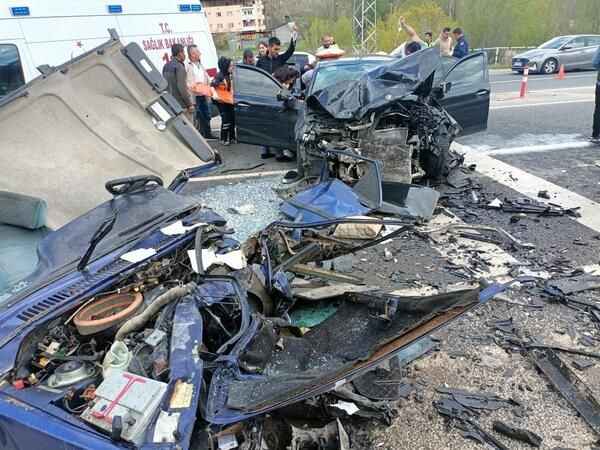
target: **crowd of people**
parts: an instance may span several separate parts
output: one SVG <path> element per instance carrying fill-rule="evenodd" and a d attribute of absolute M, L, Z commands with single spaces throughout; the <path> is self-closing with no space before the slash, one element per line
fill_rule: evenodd
<path fill-rule="evenodd" d="M 405 32 L 409 39 L 389 54 L 393 56 L 404 57 L 421 50 L 425 48 L 436 47 L 440 49 L 440 54 L 444 57 L 452 57 L 460 59 L 466 56 L 469 52 L 469 45 L 462 28 L 458 27 L 452 30 L 448 27 L 444 27 L 441 31 L 437 39 L 433 42 L 433 34 L 430 30 L 423 33 L 424 39 L 421 38 L 414 28 L 407 23 L 404 17 L 399 17 L 399 32 Z"/>
<path fill-rule="evenodd" d="M 196 45 L 191 45 L 186 48 L 179 44 L 174 44 L 171 49 L 172 57 L 163 69 L 163 75 L 168 83 L 168 91 L 184 108 L 189 118 L 193 120 L 199 132 L 208 140 L 216 140 L 212 133 L 211 122 L 210 103 L 215 102 L 221 118 L 220 142 L 226 146 L 236 141 L 236 128 L 234 106 L 234 89 L 232 76 L 235 64 L 231 59 L 221 56 L 218 61 L 218 74 L 212 79 L 203 65 L 201 52 Z M 345 53 L 336 43 L 333 35 L 325 34 L 321 39 L 321 45 L 315 52 L 316 60 L 302 68 L 302 73 L 287 64 L 296 50 L 297 30 L 294 26 L 289 47 L 282 54 L 282 43 L 277 36 L 258 43 L 255 55 L 252 49 L 244 50 L 241 63 L 255 66 L 269 73 L 283 85 L 290 89 L 300 76 L 303 85 L 307 86 L 311 82 L 317 61 L 341 58 Z M 427 47 L 438 47 L 442 56 L 461 58 L 469 53 L 469 45 L 461 28 L 443 28 L 435 42 L 431 31 L 423 32 L 423 40 L 402 16 L 399 21 L 399 31 L 407 34 L 408 39 L 389 55 L 403 58 Z M 264 146 L 260 157 L 264 159 L 275 157 L 277 161 L 291 161 L 296 157 L 292 149 L 274 149 Z"/>

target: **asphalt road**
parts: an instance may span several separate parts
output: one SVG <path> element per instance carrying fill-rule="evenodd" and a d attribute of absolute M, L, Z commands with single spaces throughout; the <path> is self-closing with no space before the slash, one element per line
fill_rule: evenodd
<path fill-rule="evenodd" d="M 530 74 L 528 80 L 530 90 L 553 89 L 560 89 L 584 86 L 589 86 L 594 84 L 596 73 L 592 71 L 576 71 L 574 72 L 567 72 L 564 80 L 560 80 L 556 79 L 556 75 L 550 75 Z M 508 70 L 492 70 L 490 73 L 490 81 L 494 92 L 513 92 L 518 95 L 522 75 L 513 72 Z"/>
<path fill-rule="evenodd" d="M 516 147 L 544 144 L 556 144 L 580 141 L 588 137 L 591 133 L 594 96 L 593 92 L 596 76 L 596 72 L 567 72 L 565 80 L 557 80 L 555 76 L 537 75 L 529 75 L 527 96 L 523 99 L 519 99 L 521 76 L 507 71 L 492 71 L 490 79 L 492 91 L 492 100 L 487 132 L 459 138 L 459 142 L 480 149 Z"/>

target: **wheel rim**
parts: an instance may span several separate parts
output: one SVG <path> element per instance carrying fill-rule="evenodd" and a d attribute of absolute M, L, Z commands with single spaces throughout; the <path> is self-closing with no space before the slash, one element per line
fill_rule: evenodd
<path fill-rule="evenodd" d="M 551 61 L 547 61 L 544 66 L 545 72 L 548 73 L 553 73 L 556 69 L 556 62 L 552 60 Z"/>

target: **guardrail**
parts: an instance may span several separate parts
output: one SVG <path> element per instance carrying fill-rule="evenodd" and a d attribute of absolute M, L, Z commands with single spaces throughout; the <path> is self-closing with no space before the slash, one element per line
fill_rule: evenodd
<path fill-rule="evenodd" d="M 480 48 L 475 50 L 479 51 L 483 51 L 487 53 L 488 59 L 488 63 L 491 65 L 503 65 L 510 66 L 512 62 L 512 58 L 516 55 L 532 49 L 536 48 L 536 46 L 529 46 L 525 47 L 502 47 Z"/>

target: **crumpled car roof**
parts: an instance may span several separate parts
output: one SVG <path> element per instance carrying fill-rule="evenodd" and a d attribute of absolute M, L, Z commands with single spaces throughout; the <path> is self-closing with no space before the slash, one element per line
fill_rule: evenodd
<path fill-rule="evenodd" d="M 3 150 L 0 154 L 0 189 L 44 199 L 48 204 L 48 226 L 55 230 L 111 197 L 104 187 L 106 180 L 144 174 L 152 174 L 161 177 L 168 185 L 182 170 L 212 164 L 216 155 L 189 121 L 171 107 L 164 92 L 167 83 L 136 43 L 124 46 L 117 39 L 111 39 L 101 46 L 48 72 L 0 100 L 0 132 Z M 149 106 L 157 104 L 166 126 L 164 132 L 156 129 Z M 142 58 L 151 71 L 136 69 L 133 62 Z M 152 85 L 147 77 L 154 75 L 156 84 Z"/>
<path fill-rule="evenodd" d="M 440 67 L 442 62 L 439 49 L 435 48 L 428 48 L 402 59 L 393 60 L 367 72 L 357 80 L 346 83 L 334 84 L 316 92 L 307 99 L 307 105 L 311 108 L 322 108 L 337 119 L 348 120 L 360 120 L 370 111 L 377 109 L 413 93 L 428 94 L 431 88 L 431 81 L 436 70 Z"/>

